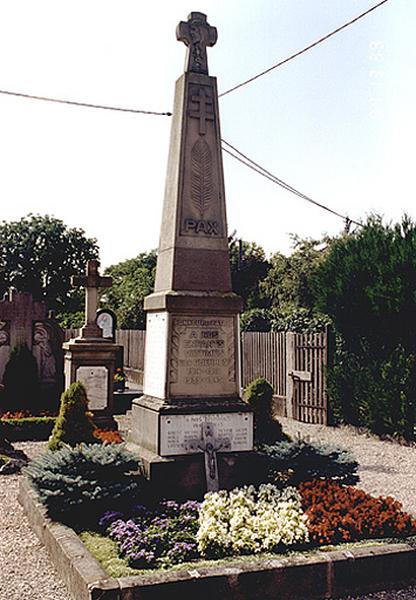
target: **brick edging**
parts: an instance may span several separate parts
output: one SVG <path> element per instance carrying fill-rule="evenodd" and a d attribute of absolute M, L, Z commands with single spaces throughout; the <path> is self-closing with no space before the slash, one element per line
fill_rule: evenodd
<path fill-rule="evenodd" d="M 281 600 L 305 600 L 317 598 L 330 598 L 348 593 L 373 591 L 411 583 L 416 580 L 416 551 L 406 543 L 360 547 L 351 549 L 317 553 L 312 556 L 285 556 L 270 560 L 254 560 L 247 563 L 235 563 L 229 566 L 196 568 L 182 571 L 150 573 L 143 575 L 116 579 L 108 576 L 97 561 L 88 551 L 72 529 L 49 519 L 43 506 L 25 477 L 21 482 L 18 497 L 32 528 L 46 547 L 59 574 L 76 600 L 170 600 L 179 596 L 183 600 L 210 600 L 217 597 L 223 600 L 272 600 L 277 597 Z"/>

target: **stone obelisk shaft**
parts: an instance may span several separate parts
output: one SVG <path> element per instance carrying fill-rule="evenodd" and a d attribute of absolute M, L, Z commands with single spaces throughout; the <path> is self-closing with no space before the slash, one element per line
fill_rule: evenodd
<path fill-rule="evenodd" d="M 188 46 L 186 70 L 176 83 L 174 113 L 172 126 L 162 225 L 161 230 L 155 288 L 155 293 L 169 290 L 231 293 L 231 281 L 228 248 L 224 185 L 216 78 L 208 75 L 206 46 L 215 44 L 217 37 L 216 29 L 208 25 L 202 13 L 191 13 L 189 21 L 179 23 L 176 36 Z"/>

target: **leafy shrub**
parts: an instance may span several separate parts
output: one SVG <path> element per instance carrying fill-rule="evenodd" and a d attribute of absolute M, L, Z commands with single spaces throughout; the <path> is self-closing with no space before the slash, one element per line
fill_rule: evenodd
<path fill-rule="evenodd" d="M 302 499 L 302 505 L 308 518 L 308 525 L 311 541 L 318 544 L 333 543 L 379 537 L 412 535 L 416 533 L 416 522 L 409 514 L 402 512 L 402 505 L 390 497 L 385 498 L 381 497 L 375 498 L 356 488 L 349 486 L 343 486 L 335 482 L 315 480 L 301 483 L 299 489 Z"/>
<path fill-rule="evenodd" d="M 334 445 L 316 442 L 314 443 L 303 440 L 295 440 L 293 441 L 283 441 L 273 445 L 262 447 L 262 452 L 268 457 L 269 480 L 275 483 L 281 482 L 291 485 L 296 485 L 300 482 L 312 479 L 333 479 L 340 483 L 354 484 L 359 481 L 357 462 L 349 451 Z"/>
<path fill-rule="evenodd" d="M 127 559 L 129 566 L 136 568 L 166 567 L 195 558 L 199 554 L 195 537 L 198 529 L 198 512 L 199 504 L 194 501 L 188 501 L 181 504 L 173 500 L 163 500 L 153 510 L 149 510 L 143 505 L 137 505 L 126 519 L 121 513 L 109 512 L 105 513 L 100 521 L 101 527 L 107 530 L 111 538 L 117 542 L 121 556 Z"/>
<path fill-rule="evenodd" d="M 131 474 L 138 469 L 139 460 L 122 445 L 80 444 L 73 448 L 69 446 L 55 452 L 48 452 L 31 462 L 26 472 L 52 518 L 68 522 L 75 521 L 78 525 L 82 519 L 91 525 L 91 518 L 118 503 L 134 501 L 140 490 L 140 477 Z"/>
<path fill-rule="evenodd" d="M 80 382 L 75 382 L 61 395 L 61 403 L 58 417 L 50 438 L 48 446 L 50 450 L 55 451 L 61 448 L 66 444 L 73 446 L 81 442 L 92 443 L 97 440 L 94 436 L 95 427 L 90 413 L 88 413 L 88 401 L 85 388 Z"/>
<path fill-rule="evenodd" d="M 271 315 L 269 309 L 259 308 L 252 308 L 242 313 L 240 319 L 240 325 L 241 331 L 247 332 L 251 332 L 255 331 L 260 332 L 266 332 L 270 331 L 271 327 Z"/>
<path fill-rule="evenodd" d="M 273 397 L 273 389 L 269 382 L 263 377 L 259 377 L 250 383 L 247 387 L 244 393 L 244 399 L 251 407 L 254 413 L 255 429 L 255 440 L 257 444 L 268 443 L 273 443 L 284 438 L 280 423 L 273 418 L 273 407 L 272 403 Z"/>
<path fill-rule="evenodd" d="M 3 381 L 4 389 L 3 396 L 6 407 L 16 409 L 32 408 L 38 406 L 40 395 L 40 387 L 38 371 L 36 360 L 28 348 L 26 344 L 19 344 L 12 349 L 4 370 Z"/>
<path fill-rule="evenodd" d="M 281 547 L 302 543 L 308 540 L 308 533 L 305 516 L 301 508 L 300 497 L 296 489 L 289 487 L 282 491 L 272 484 L 261 484 L 257 490 L 254 486 L 235 489 L 229 492 L 225 491 L 207 493 L 200 509 L 199 528 L 197 535 L 198 547 L 201 555 L 214 558 L 231 555 L 259 553 L 265 551 L 275 551 Z"/>
<path fill-rule="evenodd" d="M 392 353 L 384 357 L 376 357 L 365 340 L 361 340 L 360 348 L 350 352 L 342 342 L 338 343 L 334 364 L 328 375 L 328 389 L 332 402 L 334 416 L 337 421 L 365 427 L 379 435 L 397 435 L 409 440 L 414 439 L 415 407 L 414 399 L 416 387 L 416 357 L 412 354 L 408 354 L 402 346 L 395 348 Z"/>
<path fill-rule="evenodd" d="M 41 440 L 47 440 L 51 434 L 51 433 L 56 422 L 56 417 L 34 417 L 12 418 L 6 418 L 3 415 L 0 421 L 0 435 L 12 441 Z"/>
<path fill-rule="evenodd" d="M 325 331 L 326 328 L 331 325 L 331 318 L 324 314 L 315 312 L 310 309 L 304 308 L 292 307 L 285 311 L 274 311 L 271 320 L 271 329 L 274 331 L 284 331 L 296 333 L 319 333 Z"/>

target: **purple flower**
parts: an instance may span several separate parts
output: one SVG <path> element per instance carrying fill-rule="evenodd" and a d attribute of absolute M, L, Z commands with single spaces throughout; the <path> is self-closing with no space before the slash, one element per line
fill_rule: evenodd
<path fill-rule="evenodd" d="M 113 511 L 106 511 L 100 519 L 99 518 L 98 524 L 100 528 L 102 531 L 106 531 L 109 526 L 115 521 L 121 519 L 123 516 L 123 514 L 119 512 Z"/>

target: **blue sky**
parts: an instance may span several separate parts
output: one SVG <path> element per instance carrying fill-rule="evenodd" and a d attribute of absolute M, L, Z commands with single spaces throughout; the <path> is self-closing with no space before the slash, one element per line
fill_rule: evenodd
<path fill-rule="evenodd" d="M 258 80 L 224 97 L 220 102 L 222 136 L 265 167 L 311 197 L 358 221 L 374 211 L 396 221 L 405 212 L 416 218 L 413 177 L 416 97 L 414 27 L 416 11 L 415 0 L 391 0 L 368 16 L 307 53 Z M 378 0 L 201 0 L 196 4 L 181 0 L 142 2 L 135 0 L 16 0 L 0 3 L 0 89 L 101 104 L 164 111 L 172 109 L 174 83 L 183 71 L 185 46 L 175 40 L 175 26 L 192 11 L 206 12 L 209 22 L 218 28 L 218 44 L 209 51 L 210 75 L 216 75 L 221 92 L 277 62 L 376 4 Z M 30 212 L 50 214 L 98 239 L 104 267 L 157 246 L 159 233 L 171 118 L 135 115 L 37 102 L 0 95 L 0 141 L 2 220 L 16 220 Z M 224 160 L 229 231 L 237 230 L 238 237 L 261 244 L 268 252 L 290 252 L 290 233 L 317 238 L 326 233 L 337 234 L 344 226 L 343 221 L 278 188 L 225 155 Z"/>

